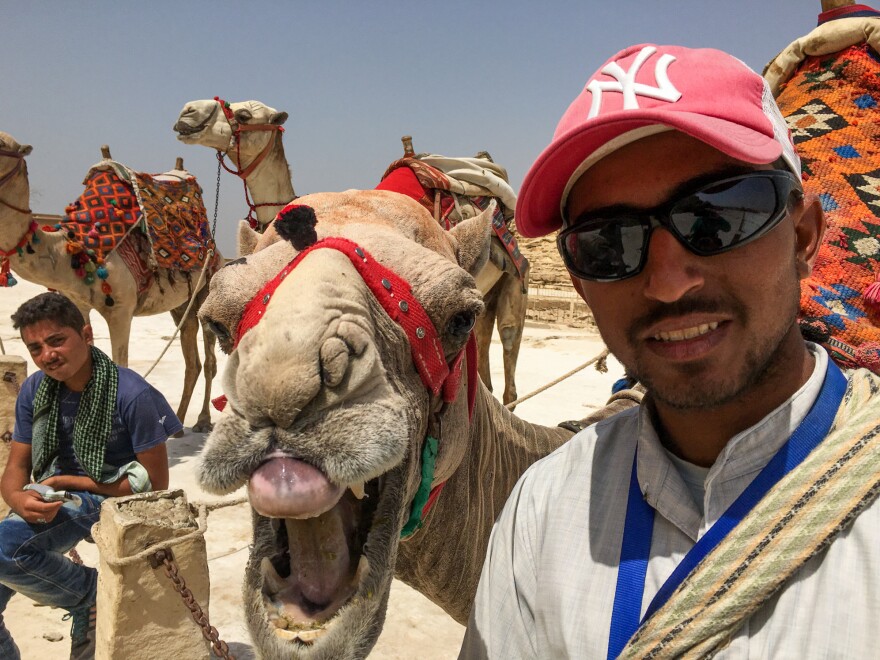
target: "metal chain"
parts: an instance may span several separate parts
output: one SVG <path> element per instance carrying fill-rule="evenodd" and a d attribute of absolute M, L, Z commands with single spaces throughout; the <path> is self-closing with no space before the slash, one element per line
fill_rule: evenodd
<path fill-rule="evenodd" d="M 215 203 L 214 206 L 213 219 L 211 235 L 216 245 L 217 238 L 216 235 L 216 227 L 218 214 L 221 174 L 222 157 L 220 156 L 220 152 L 218 149 L 218 163 L 216 181 Z"/>
<path fill-rule="evenodd" d="M 165 573 L 189 610 L 194 621 L 201 629 L 203 636 L 210 642 L 212 651 L 215 656 L 227 660 L 236 660 L 230 652 L 227 643 L 219 638 L 219 633 L 210 623 L 207 616 L 198 603 L 190 589 L 186 585 L 185 580 L 179 573 L 178 566 L 170 549 L 164 549 L 156 552 L 150 559 L 150 565 L 154 570 L 163 565 Z"/>
<path fill-rule="evenodd" d="M 83 561 L 76 549 L 77 548 L 71 548 L 68 554 L 73 563 L 80 566 L 84 565 Z"/>

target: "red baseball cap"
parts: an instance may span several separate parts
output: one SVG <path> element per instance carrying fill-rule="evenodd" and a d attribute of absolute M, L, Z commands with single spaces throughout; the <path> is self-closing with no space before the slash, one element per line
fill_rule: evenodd
<path fill-rule="evenodd" d="M 516 227 L 524 237 L 538 237 L 560 229 L 569 190 L 587 169 L 609 153 L 631 142 L 664 130 L 678 130 L 700 140 L 734 158 L 757 165 L 771 163 L 782 157 L 794 174 L 800 176 L 800 162 L 791 139 L 791 134 L 764 79 L 737 58 L 718 50 L 642 44 L 625 49 L 611 58 L 591 77 L 581 93 L 571 104 L 558 124 L 551 143 L 540 155 L 527 173 L 519 194 L 516 211 Z"/>

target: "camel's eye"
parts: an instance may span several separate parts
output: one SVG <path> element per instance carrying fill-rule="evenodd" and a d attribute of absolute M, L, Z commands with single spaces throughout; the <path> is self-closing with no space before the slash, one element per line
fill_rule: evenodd
<path fill-rule="evenodd" d="M 208 328 L 221 340 L 229 340 L 231 337 L 229 332 L 226 326 L 219 322 L 210 319 L 207 323 Z"/>
<path fill-rule="evenodd" d="M 243 123 L 249 122 L 253 116 L 248 110 L 244 109 L 239 109 L 234 114 L 235 118 L 238 122 Z"/>
<path fill-rule="evenodd" d="M 451 337 L 460 339 L 464 338 L 470 333 L 474 326 L 476 318 L 475 314 L 471 311 L 462 311 L 454 315 L 447 324 L 446 331 Z"/>

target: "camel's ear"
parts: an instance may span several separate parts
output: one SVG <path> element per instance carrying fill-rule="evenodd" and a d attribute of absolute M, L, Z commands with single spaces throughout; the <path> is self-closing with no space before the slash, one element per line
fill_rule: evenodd
<path fill-rule="evenodd" d="M 245 220 L 241 220 L 239 224 L 238 239 L 238 256 L 242 257 L 250 255 L 254 250 L 261 235 L 260 233 L 250 227 L 249 223 Z"/>
<path fill-rule="evenodd" d="M 281 125 L 285 123 L 288 118 L 288 113 L 283 111 L 274 113 L 270 118 L 270 123 L 274 125 Z"/>
<path fill-rule="evenodd" d="M 30 154 L 34 148 L 30 145 L 28 144 L 24 144 L 19 146 L 19 152 L 22 156 L 26 156 Z"/>
<path fill-rule="evenodd" d="M 456 255 L 459 265 L 473 276 L 477 275 L 486 264 L 489 257 L 492 229 L 492 219 L 497 203 L 493 200 L 489 207 L 479 215 L 461 222 L 450 230 L 450 233 L 456 241 Z"/>

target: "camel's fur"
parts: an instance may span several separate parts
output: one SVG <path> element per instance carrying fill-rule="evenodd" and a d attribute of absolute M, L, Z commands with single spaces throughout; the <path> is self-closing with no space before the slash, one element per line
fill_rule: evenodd
<path fill-rule="evenodd" d="M 487 312 L 480 319 L 476 329 L 479 351 L 479 374 L 492 391 L 489 363 L 489 347 L 496 325 L 502 342 L 505 382 L 502 400 L 506 403 L 516 400 L 515 372 L 525 319 L 527 301 L 528 271 L 521 278 L 500 240 L 495 239 L 485 268 L 477 276 L 477 284 L 486 301 Z M 186 103 L 174 126 L 180 140 L 188 144 L 200 144 L 227 154 L 240 170 L 249 165 L 260 153 L 272 137 L 270 133 L 259 131 L 243 132 L 237 145 L 233 139 L 232 128 L 215 100 L 195 100 Z M 262 229 L 271 227 L 270 223 L 283 205 L 295 198 L 289 164 L 285 157 L 280 134 L 276 135 L 274 147 L 245 181 L 256 208 L 257 217 Z M 236 120 L 243 124 L 283 124 L 289 115 L 254 100 L 229 104 Z M 244 256 L 277 239 L 270 229 L 268 239 L 262 239 L 245 223 L 241 223 L 239 234 L 239 256 Z"/>
<path fill-rule="evenodd" d="M 155 285 L 140 299 L 135 281 L 121 257 L 114 252 L 106 258 L 107 279 L 113 291 L 114 306 L 106 306 L 104 295 L 97 285 L 88 285 L 78 277 L 70 266 L 70 257 L 66 251 L 66 238 L 64 232 L 46 232 L 36 229 L 37 242 L 32 242 L 34 254 L 12 255 L 10 261 L 12 270 L 27 280 L 60 291 L 72 299 L 87 319 L 91 309 L 96 310 L 108 323 L 113 361 L 122 366 L 127 366 L 130 329 L 133 317 L 169 312 L 179 325 L 191 296 L 196 295 L 195 310 L 207 294 L 207 286 L 196 292 L 191 291 L 201 274 L 200 270 L 190 271 L 192 282 L 183 277 L 176 277 L 172 283 L 164 274 L 161 288 Z M 185 362 L 184 388 L 177 414 L 183 420 L 201 368 L 197 345 L 199 322 L 192 310 L 181 328 L 180 340 Z M 202 408 L 193 430 L 206 431 L 210 429 L 211 381 L 216 374 L 215 337 L 205 329 L 203 333 L 205 356 L 204 373 L 206 385 Z M 32 217 L 0 204 L 0 248 L 8 250 L 15 246 L 27 230 Z M 20 175 L 12 179 L 0 191 L 0 198 L 22 209 L 29 209 L 29 184 L 24 166 Z M 31 152 L 30 145 L 21 145 L 7 133 L 0 132 L 0 149 L 16 151 L 25 156 Z M 0 176 L 16 165 L 16 159 L 0 156 Z"/>
<path fill-rule="evenodd" d="M 268 447 L 281 448 L 321 468 L 334 484 L 347 485 L 382 475 L 383 486 L 366 554 L 371 570 L 349 606 L 342 609 L 329 633 L 309 647 L 280 641 L 264 623 L 259 562 L 274 540 L 270 520 L 254 513 L 255 540 L 245 584 L 249 625 L 256 645 L 265 658 L 363 658 L 380 632 L 393 573 L 427 595 L 463 623 L 468 615 L 492 524 L 517 478 L 527 466 L 569 438 L 570 431 L 529 425 L 511 414 L 479 384 L 473 421 L 468 424 L 465 377 L 455 402 L 444 412 L 435 481 L 447 483 L 421 530 L 400 544 L 397 540 L 418 484 L 422 443 L 438 401 L 429 396 L 414 367 L 405 335 L 380 307 L 346 257 L 331 250 L 315 250 L 286 277 L 275 292 L 260 323 L 250 330 L 230 357 L 224 379 L 229 405 L 206 443 L 200 473 L 201 484 L 215 492 L 227 492 L 241 485 L 263 460 Z M 449 360 L 464 346 L 464 339 L 445 335 L 447 319 L 463 310 L 480 310 L 483 304 L 473 277 L 488 253 L 491 211 L 464 222 L 450 232 L 443 231 L 419 204 L 402 195 L 377 191 L 314 194 L 299 201 L 316 209 L 318 237 L 343 236 L 363 246 L 374 258 L 408 281 L 438 330 Z M 200 316 L 231 335 L 239 324 L 243 299 L 257 291 L 296 252 L 290 244 L 277 241 L 218 271 Z M 348 347 L 348 355 L 339 358 L 339 340 Z"/>

